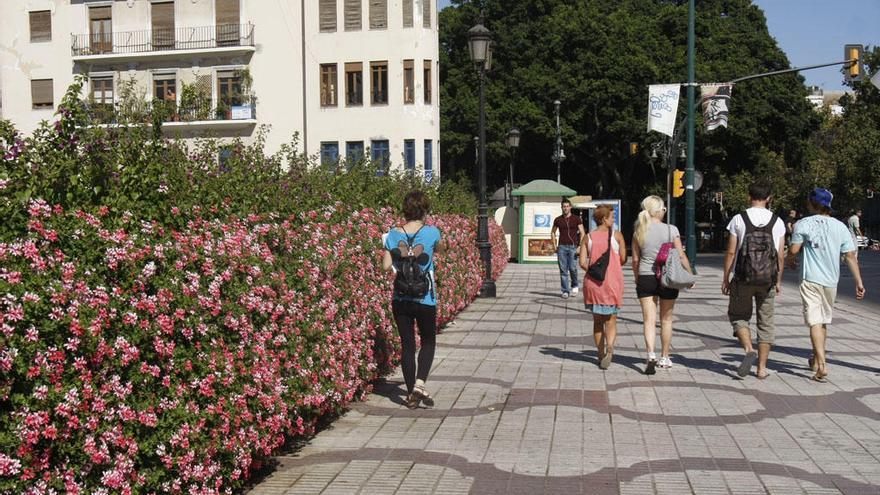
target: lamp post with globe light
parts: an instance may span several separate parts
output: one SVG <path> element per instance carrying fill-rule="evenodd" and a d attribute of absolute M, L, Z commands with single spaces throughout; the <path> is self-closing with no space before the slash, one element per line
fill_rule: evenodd
<path fill-rule="evenodd" d="M 482 16 L 477 25 L 468 31 L 468 38 L 470 58 L 474 63 L 479 75 L 479 194 L 478 217 L 477 244 L 484 267 L 484 277 L 480 292 L 480 297 L 496 297 L 496 286 L 492 276 L 491 245 L 489 241 L 488 216 L 488 209 L 486 189 L 486 157 L 485 114 L 485 73 L 491 60 L 492 40 L 492 33 L 484 26 Z"/>

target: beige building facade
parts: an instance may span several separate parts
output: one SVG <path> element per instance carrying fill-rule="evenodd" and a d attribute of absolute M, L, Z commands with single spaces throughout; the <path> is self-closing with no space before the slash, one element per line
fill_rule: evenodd
<path fill-rule="evenodd" d="M 82 95 L 89 100 L 96 125 L 120 125 L 119 116 L 108 109 L 124 107 L 134 115 L 152 109 L 162 112 L 164 134 L 186 139 L 204 137 L 255 139 L 262 125 L 270 126 L 265 144 L 270 153 L 299 135 L 299 146 L 325 164 L 366 156 L 388 163 L 388 168 L 405 168 L 421 172 L 430 181 L 439 169 L 439 51 L 436 0 L 4 0 L 0 2 L 0 115 L 25 132 L 32 132 L 42 120 L 51 120 L 66 90 L 78 73 L 89 77 Z"/>

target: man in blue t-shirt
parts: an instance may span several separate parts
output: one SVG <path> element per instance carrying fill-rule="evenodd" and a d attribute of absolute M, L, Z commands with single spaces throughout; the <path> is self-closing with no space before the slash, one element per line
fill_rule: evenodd
<path fill-rule="evenodd" d="M 810 329 L 813 353 L 809 361 L 810 367 L 815 373 L 813 380 L 825 382 L 827 374 L 825 355 L 825 343 L 827 335 L 827 325 L 831 323 L 834 303 L 840 274 L 839 259 L 841 254 L 845 254 L 845 260 L 856 281 L 856 299 L 861 300 L 865 296 L 865 291 L 855 253 L 856 248 L 847 226 L 831 216 L 831 202 L 834 196 L 827 189 L 816 188 L 808 195 L 808 209 L 813 215 L 801 220 L 795 225 L 787 260 L 792 268 L 796 268 L 796 255 L 803 251 L 800 291 L 802 300 L 805 320 Z"/>

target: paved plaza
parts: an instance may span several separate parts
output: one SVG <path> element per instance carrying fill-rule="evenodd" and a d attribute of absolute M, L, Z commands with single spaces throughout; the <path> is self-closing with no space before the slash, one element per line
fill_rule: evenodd
<path fill-rule="evenodd" d="M 629 269 L 614 363 L 604 372 L 598 369 L 590 319 L 579 296 L 561 300 L 556 266 L 510 264 L 498 282 L 498 299 L 476 301 L 439 335 L 436 361 L 427 385 L 437 401 L 434 409 L 408 410 L 403 404 L 403 382 L 399 371 L 376 385 L 375 392 L 301 447 L 277 457 L 275 469 L 251 490 L 251 494 L 513 493 L 658 494 L 880 494 L 880 313 L 875 305 L 842 300 L 829 333 L 829 384 L 813 383 L 807 364 L 810 346 L 796 287 L 787 283 L 776 305 L 777 343 L 770 356 L 771 377 L 738 379 L 734 370 L 743 355 L 726 320 L 727 297 L 721 295 L 718 263 L 703 263 L 698 287 L 683 294 L 677 306 L 671 370 L 658 369 L 656 376 L 644 376 L 644 344 L 640 314 Z M 880 291 L 876 280 L 866 279 L 868 291 Z"/>

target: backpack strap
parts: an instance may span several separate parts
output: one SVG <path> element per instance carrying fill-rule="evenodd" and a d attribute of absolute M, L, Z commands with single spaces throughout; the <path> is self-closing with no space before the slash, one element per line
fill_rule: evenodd
<path fill-rule="evenodd" d="M 743 211 L 741 215 L 741 218 L 742 216 L 745 227 L 745 234 L 747 234 L 755 230 L 756 228 L 752 222 L 746 211 Z"/>
<path fill-rule="evenodd" d="M 424 228 L 424 223 L 410 238 L 410 235 L 404 231 L 404 233 L 406 237 L 407 245 L 409 249 L 410 253 L 412 252 L 413 244 L 419 232 Z"/>

